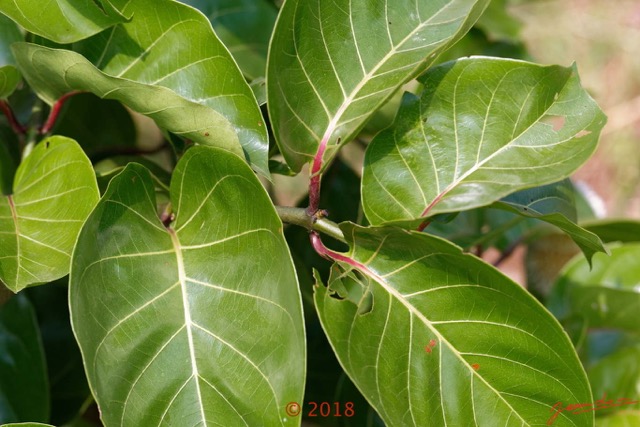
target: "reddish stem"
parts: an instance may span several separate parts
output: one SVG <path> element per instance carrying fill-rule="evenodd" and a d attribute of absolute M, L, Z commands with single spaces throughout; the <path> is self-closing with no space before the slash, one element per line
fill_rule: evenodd
<path fill-rule="evenodd" d="M 39 131 L 40 134 L 45 134 L 49 133 L 54 126 L 63 106 L 68 99 L 75 95 L 82 93 L 81 91 L 73 91 L 64 95 L 57 100 L 53 106 L 48 117 L 46 121 Z"/>
<path fill-rule="evenodd" d="M 422 232 L 431 222 L 430 220 L 426 219 L 418 226 L 417 231 L 418 231 Z"/>
<path fill-rule="evenodd" d="M 26 129 L 23 125 L 19 123 L 12 110 L 9 104 L 5 100 L 0 100 L 0 109 L 4 114 L 6 116 L 9 123 L 12 129 L 16 134 L 23 135 L 26 133 Z"/>
<path fill-rule="evenodd" d="M 323 164 L 323 157 L 327 147 L 328 137 L 322 139 L 317 151 L 312 165 L 309 189 L 309 206 L 306 213 L 312 216 L 319 210 L 321 178 L 321 171 Z"/>
<path fill-rule="evenodd" d="M 315 251 L 321 256 L 327 259 L 335 261 L 340 261 L 346 263 L 363 271 L 369 271 L 365 266 L 350 258 L 342 254 L 338 253 L 326 248 L 321 240 L 320 235 L 316 231 L 312 231 L 310 234 L 311 243 Z"/>
<path fill-rule="evenodd" d="M 364 274 L 371 277 L 379 283 L 383 283 L 385 280 L 376 273 L 368 268 L 367 266 L 359 262 L 354 259 L 337 252 L 332 251 L 324 246 L 318 233 L 313 230 L 310 234 L 311 242 L 313 247 L 319 255 L 327 259 L 345 263 L 357 269 Z"/>

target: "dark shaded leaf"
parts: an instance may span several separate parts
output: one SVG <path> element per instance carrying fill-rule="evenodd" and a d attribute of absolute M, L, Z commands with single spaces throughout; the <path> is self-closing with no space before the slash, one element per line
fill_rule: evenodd
<path fill-rule="evenodd" d="M 47 380 L 47 372 L 39 329 L 33 309 L 25 295 L 12 296 L 0 309 L 0 423 L 27 421 L 28 420 L 47 421 L 49 416 L 49 392 Z"/>

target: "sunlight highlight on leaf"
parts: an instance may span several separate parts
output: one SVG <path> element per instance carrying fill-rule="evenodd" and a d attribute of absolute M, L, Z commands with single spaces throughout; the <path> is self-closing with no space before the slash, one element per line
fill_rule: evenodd
<path fill-rule="evenodd" d="M 485 0 L 399 0 L 391 2 L 387 0 L 360 1 L 346 0 L 288 0 L 280 11 L 270 50 L 268 64 L 268 107 L 277 143 L 289 166 L 296 171 L 326 145 L 325 160 L 332 159 L 340 145 L 349 142 L 372 114 L 404 84 L 431 65 L 438 55 L 462 37 L 478 18 L 489 2 Z"/>
<path fill-rule="evenodd" d="M 107 425 L 296 425 L 297 419 L 287 416 L 285 409 L 287 402 L 302 400 L 305 370 L 305 340 L 299 289 L 291 258 L 282 233 L 282 225 L 267 194 L 255 175 L 241 159 L 225 151 L 209 147 L 193 147 L 186 152 L 174 172 L 171 184 L 171 199 L 176 219 L 167 229 L 157 216 L 153 182 L 148 171 L 141 165 L 131 163 L 113 180 L 79 236 L 70 277 L 70 301 L 73 327 L 81 348 L 90 384 Z"/>
<path fill-rule="evenodd" d="M 54 136 L 39 143 L 17 169 L 12 195 L 0 197 L 0 274 L 0 278 L 12 291 L 16 292 L 30 285 L 49 282 L 64 276 L 69 272 L 71 253 L 77 236 L 84 221 L 99 199 L 96 178 L 89 160 L 76 142 L 64 137 Z"/>
<path fill-rule="evenodd" d="M 366 153 L 362 188 L 364 212 L 373 225 L 400 220 L 418 225 L 424 218 L 440 213 L 461 211 L 489 204 L 515 191 L 559 181 L 572 173 L 588 159 L 595 149 L 600 131 L 607 120 L 595 102 L 581 86 L 575 67 L 543 66 L 516 60 L 475 57 L 451 62 L 432 69 L 419 79 L 426 87 L 420 98 L 407 94 L 394 125 L 374 138 Z"/>
<path fill-rule="evenodd" d="M 328 287 L 316 286 L 315 300 L 322 325 L 344 369 L 388 425 L 409 426 L 492 426 L 503 425 L 523 426 L 544 425 L 557 401 L 571 403 L 592 401 L 589 384 L 571 343 L 558 322 L 527 292 L 491 266 L 444 240 L 422 233 L 390 228 L 365 228 L 345 223 L 342 228 L 352 248 L 333 268 Z M 593 413 L 561 414 L 554 425 L 580 427 L 593 425 Z"/>

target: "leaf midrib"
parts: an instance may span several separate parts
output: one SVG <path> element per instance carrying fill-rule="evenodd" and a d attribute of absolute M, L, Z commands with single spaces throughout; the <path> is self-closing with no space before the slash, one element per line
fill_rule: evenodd
<path fill-rule="evenodd" d="M 176 233 L 172 228 L 167 228 L 168 232 L 171 238 L 176 257 L 178 270 L 178 274 L 183 304 L 184 315 L 188 341 L 190 361 L 192 366 L 192 376 L 195 383 L 198 404 L 202 421 L 205 426 L 207 422 L 203 405 L 203 397 L 200 388 L 199 379 L 200 377 L 195 352 L 192 328 L 193 324 L 191 317 L 191 313 L 186 286 L 187 278 L 185 271 L 184 262 L 180 242 Z"/>
<path fill-rule="evenodd" d="M 427 25 L 444 10 L 454 2 L 450 1 L 427 20 L 423 22 L 413 30 L 397 44 L 392 46 L 388 53 L 368 72 L 362 78 L 348 96 L 344 100 L 329 123 L 321 141 L 321 145 L 326 144 L 337 127 L 342 116 L 365 85 L 369 81 L 374 77 L 376 72 L 392 58 L 397 52 L 400 47 L 409 39 Z M 415 70 L 419 69 L 425 62 L 429 60 L 429 56 L 415 66 L 409 75 L 415 74 Z M 357 52 L 360 56 L 360 52 L 354 34 L 354 44 Z M 450 36 L 439 41 L 441 44 L 451 39 L 454 36 Z M 334 73 L 341 87 L 342 87 L 342 82 L 336 72 Z M 329 56 L 330 61 L 334 68 L 333 61 Z M 322 29 L 321 20 L 319 24 Z M 383 99 L 380 103 L 385 101 Z"/>
<path fill-rule="evenodd" d="M 21 236 L 18 221 L 18 215 L 14 203 L 12 195 L 8 195 L 7 198 L 11 213 L 15 229 L 16 241 L 16 274 L 15 285 L 18 286 L 19 284 L 19 276 L 20 268 L 22 268 L 20 264 L 21 259 L 20 236 Z"/>
<path fill-rule="evenodd" d="M 453 179 L 451 183 L 431 201 L 422 212 L 421 217 L 423 218 L 427 216 L 433 207 L 437 205 L 449 192 L 453 190 L 468 177 L 479 170 L 488 162 L 500 154 L 509 149 L 517 146 L 514 145 L 515 141 L 531 129 L 535 125 L 541 123 L 541 119 L 559 102 L 555 98 L 544 111 L 528 126 L 516 135 L 513 132 L 508 143 L 504 145 L 481 161 L 476 163 L 460 176 Z M 456 164 L 455 171 L 457 175 L 457 167 L 460 156 L 458 154 L 458 147 L 457 124 L 455 109 L 457 103 L 454 97 L 453 108 L 454 113 L 453 119 L 456 137 Z M 559 94 L 567 86 L 568 78 L 557 92 Z M 493 91 L 491 99 L 491 103 L 500 86 L 498 84 Z M 483 133 L 490 107 L 489 105 L 483 123 Z M 454 93 L 457 91 L 458 83 L 454 87 Z M 481 143 L 478 149 L 478 155 L 482 148 Z M 521 114 L 524 104 L 520 109 L 519 115 Z M 516 68 L 507 73 L 515 72 Z M 506 78 L 506 74 L 501 80 L 501 82 Z M 540 147 L 537 145 L 531 148 Z M 458 79 L 462 77 L 462 72 Z M 437 177 L 437 169 L 435 173 Z"/>
<path fill-rule="evenodd" d="M 462 363 L 469 368 L 470 374 L 479 378 L 481 382 L 485 384 L 522 422 L 524 426 L 531 426 L 521 416 L 503 396 L 498 390 L 497 390 L 475 371 L 461 355 L 459 351 L 446 340 L 425 316 L 404 298 L 404 296 L 400 293 L 388 283 L 387 283 L 383 277 L 379 275 L 362 263 L 358 261 L 350 255 L 342 255 L 345 259 L 341 262 L 347 262 L 350 266 L 358 269 L 364 274 L 369 276 L 407 309 L 409 313 L 413 314 L 418 318 L 437 336 L 441 343 L 446 344 L 449 348 Z M 352 235 L 352 243 L 356 240 L 355 235 Z"/>

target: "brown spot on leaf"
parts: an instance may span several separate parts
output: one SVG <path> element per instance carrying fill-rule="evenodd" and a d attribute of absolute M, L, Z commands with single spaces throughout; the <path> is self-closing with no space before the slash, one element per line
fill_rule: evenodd
<path fill-rule="evenodd" d="M 564 126 L 567 119 L 563 116 L 550 115 L 546 115 L 542 120 L 543 123 L 549 124 L 552 126 L 553 130 L 557 132 L 561 130 Z"/>
<path fill-rule="evenodd" d="M 593 132 L 587 130 L 583 130 L 579 132 L 575 135 L 575 138 L 581 138 L 585 136 L 589 135 Z"/>
<path fill-rule="evenodd" d="M 473 364 L 471 365 L 474 370 L 477 371 L 479 370 L 480 366 L 480 365 L 476 363 L 477 364 Z"/>

